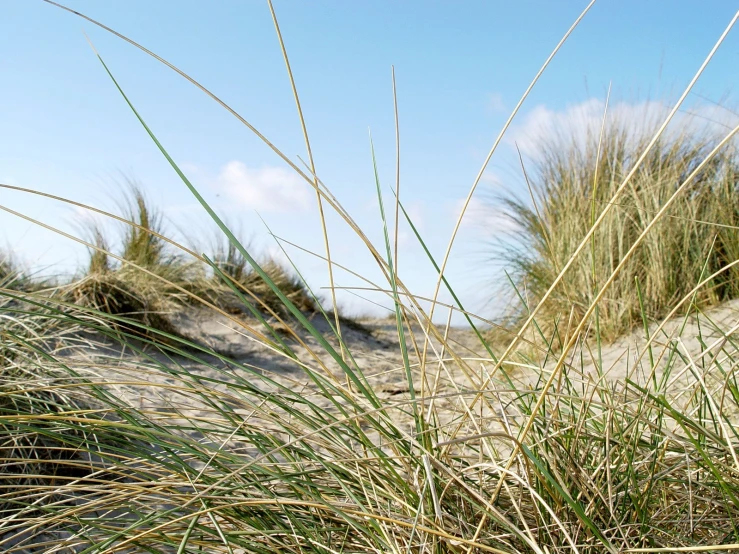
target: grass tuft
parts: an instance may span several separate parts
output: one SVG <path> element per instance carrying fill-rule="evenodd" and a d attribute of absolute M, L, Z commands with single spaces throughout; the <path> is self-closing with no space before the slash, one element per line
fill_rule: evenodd
<path fill-rule="evenodd" d="M 238 305 L 246 299 L 252 301 L 255 307 L 267 313 L 271 312 L 283 317 L 290 316 L 281 300 L 241 253 L 237 247 L 225 237 L 216 237 L 209 256 L 218 272 L 212 272 L 212 277 L 203 283 L 203 294 L 214 300 L 217 305 L 237 312 L 246 312 L 245 307 Z M 287 269 L 277 261 L 268 257 L 260 261 L 260 266 L 267 274 L 271 280 L 290 301 L 294 303 L 300 311 L 308 313 L 318 312 L 318 308 L 314 296 L 297 274 Z M 246 293 L 238 298 L 232 292 L 231 286 L 236 287 L 239 292 Z M 247 244 L 244 240 L 241 244 Z"/>
<path fill-rule="evenodd" d="M 104 314 L 132 320 L 153 330 L 171 334 L 178 334 L 167 313 L 183 303 L 182 287 L 190 282 L 196 266 L 176 254 L 160 236 L 164 232 L 161 215 L 146 198 L 142 190 L 137 185 L 130 185 L 125 194 L 123 204 L 124 217 L 130 223 L 125 226 L 119 256 L 111 253 L 111 241 L 98 223 L 92 223 L 88 230 L 91 245 L 86 274 L 63 287 L 64 297 L 78 306 Z M 110 319 L 110 324 L 120 328 L 120 320 Z M 150 331 L 140 330 L 143 335 L 150 336 Z"/>
<path fill-rule="evenodd" d="M 504 198 L 508 214 L 517 225 L 513 245 L 505 251 L 517 287 L 526 293 L 529 306 L 538 304 L 591 226 L 595 216 L 605 208 L 658 127 L 646 124 L 640 131 L 631 127 L 629 122 L 611 118 L 603 134 L 562 134 L 541 140 L 527 173 L 533 197 Z M 637 281 L 643 294 L 643 309 L 650 321 L 661 318 L 702 279 L 737 259 L 739 240 L 739 160 L 735 146 L 729 145 L 718 153 L 681 194 L 612 282 L 598 307 L 601 338 L 612 340 L 642 323 L 642 309 L 634 287 Z M 592 238 L 592 247 L 583 251 L 541 311 L 540 323 L 552 329 L 557 317 L 576 325 L 600 289 L 647 225 L 719 140 L 713 134 L 696 132 L 693 126 L 688 125 L 661 139 L 652 149 Z M 731 268 L 700 289 L 695 301 L 700 306 L 709 306 L 739 296 L 739 270 Z M 652 114 L 644 114 L 645 121 L 656 121 Z"/>
<path fill-rule="evenodd" d="M 158 287 L 147 279 L 134 280 L 125 273 L 108 271 L 106 272 L 92 273 L 74 282 L 66 287 L 66 296 L 75 304 L 84 308 L 91 309 L 103 315 L 116 316 L 139 323 L 151 329 L 171 334 L 179 334 L 167 314 L 178 305 L 160 291 Z M 125 321 L 110 318 L 106 320 L 115 328 L 122 326 L 128 329 L 134 329 Z M 143 335 L 151 336 L 146 329 L 139 330 Z"/>
<path fill-rule="evenodd" d="M 26 274 L 20 266 L 13 254 L 7 251 L 4 252 L 0 251 L 0 288 L 19 290 L 26 290 L 33 286 L 31 277 Z"/>

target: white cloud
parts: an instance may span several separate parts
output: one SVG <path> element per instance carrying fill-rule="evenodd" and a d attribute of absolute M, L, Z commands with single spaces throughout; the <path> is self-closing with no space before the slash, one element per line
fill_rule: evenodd
<path fill-rule="evenodd" d="M 20 181 L 11 174 L 11 175 L 6 174 L 1 176 L 0 177 L 0 183 L 13 186 L 21 186 Z"/>
<path fill-rule="evenodd" d="M 266 258 L 274 261 L 286 268 L 292 269 L 292 264 L 288 256 L 285 251 L 276 244 L 272 243 L 266 247 Z"/>
<path fill-rule="evenodd" d="M 489 185 L 496 186 L 503 184 L 504 180 L 498 173 L 490 169 L 488 167 L 481 177 L 481 182 L 486 183 Z"/>
<path fill-rule="evenodd" d="M 298 176 L 287 169 L 275 167 L 250 168 L 240 161 L 231 161 L 222 168 L 215 182 L 215 188 L 230 201 L 261 212 L 277 212 L 281 213 L 305 211 L 311 207 L 312 196 L 309 189 L 309 185 Z"/>
<path fill-rule="evenodd" d="M 592 98 L 577 104 L 571 105 L 560 111 L 552 110 L 543 105 L 536 106 L 523 118 L 522 122 L 513 128 L 508 135 L 507 140 L 509 144 L 517 144 L 524 156 L 534 154 L 542 144 L 553 139 L 564 138 L 573 139 L 582 144 L 590 137 L 597 137 L 601 128 L 605 106 L 604 100 Z M 641 133 L 657 129 L 673 107 L 662 101 L 646 101 L 633 103 L 623 102 L 611 103 L 608 107 L 607 122 L 618 122 L 637 136 Z M 717 106 L 703 105 L 680 111 L 676 114 L 666 132 L 667 136 L 681 131 L 692 130 L 696 132 L 725 133 L 739 122 L 739 117 Z"/>
<path fill-rule="evenodd" d="M 402 249 L 417 243 L 417 239 L 401 209 L 399 212 L 399 219 L 397 240 L 399 248 Z M 425 220 L 424 215 L 424 208 L 422 202 L 412 202 L 404 207 L 407 214 L 417 231 L 423 236 Z M 393 236 L 395 225 L 394 221 L 395 209 L 394 198 L 393 203 L 385 206 L 388 228 L 391 241 L 394 241 Z M 377 209 L 377 202 L 375 199 L 375 209 Z"/>
<path fill-rule="evenodd" d="M 201 176 L 203 173 L 203 168 L 196 164 L 191 162 L 181 162 L 179 165 L 182 170 L 187 174 L 193 176 Z"/>
<path fill-rule="evenodd" d="M 189 216 L 199 215 L 204 213 L 202 206 L 196 202 L 189 202 L 191 203 L 172 204 L 165 206 L 162 211 L 168 216 L 178 216 L 182 215 Z"/>
<path fill-rule="evenodd" d="M 473 197 L 465 213 L 462 224 L 462 228 L 468 229 L 476 233 L 481 237 L 490 238 L 497 235 L 514 231 L 518 228 L 516 224 L 501 208 Z M 451 211 L 456 222 L 464 204 L 465 199 L 460 199 L 453 204 Z"/>
<path fill-rule="evenodd" d="M 423 203 L 419 201 L 414 201 L 404 205 L 405 210 L 416 229 L 420 233 L 424 230 L 425 226 L 424 207 Z M 401 210 L 399 210 L 399 232 L 398 237 L 399 245 L 404 246 L 414 234 L 406 218 Z M 384 199 L 384 208 L 389 232 L 392 234 L 395 226 L 395 197 Z M 363 205 L 363 210 L 373 216 L 379 216 L 379 203 L 376 195 Z"/>

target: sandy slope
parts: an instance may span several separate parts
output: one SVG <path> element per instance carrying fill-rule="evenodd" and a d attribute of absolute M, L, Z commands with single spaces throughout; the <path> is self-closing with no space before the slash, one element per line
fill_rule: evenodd
<path fill-rule="evenodd" d="M 284 386 L 303 395 L 322 407 L 331 409 L 331 399 L 315 393 L 316 387 L 307 376 L 305 367 L 334 379 L 339 386 L 347 386 L 347 378 L 340 366 L 308 332 L 300 330 L 293 336 L 286 332 L 280 333 L 297 355 L 298 362 L 256 337 L 265 330 L 254 320 L 245 317 L 232 320 L 212 312 L 192 308 L 172 316 L 177 327 L 195 342 L 215 350 L 211 355 L 197 354 L 190 359 L 153 353 L 137 354 L 108 342 L 74 356 L 75 363 L 80 369 L 108 380 L 117 395 L 135 408 L 169 419 L 179 412 L 183 417 L 208 419 L 214 412 L 184 386 L 183 372 L 201 378 L 199 385 L 221 393 L 238 413 L 248 416 L 251 410 L 235 390 L 236 384 L 246 381 L 261 389 Z M 610 345 L 602 345 L 601 353 L 593 342 L 580 344 L 565 358 L 572 371 L 591 386 L 599 378 L 622 384 L 627 378 L 645 384 L 661 377 L 666 366 L 671 362 L 667 389 L 678 391 L 699 375 L 709 387 L 721 386 L 717 364 L 726 370 L 733 368 L 735 348 L 731 339 L 739 320 L 739 301 L 733 301 L 705 312 L 668 321 L 659 330 L 657 323 L 651 326 L 649 335 L 654 337 L 651 355 L 644 348 L 646 341 L 644 330 L 638 330 Z M 495 365 L 475 335 L 469 330 L 450 329 L 447 349 L 442 349 L 438 340 L 430 340 L 424 366 L 419 363 L 424 336 L 420 327 L 413 326 L 411 339 L 407 341 L 417 395 L 428 398 L 436 394 L 435 407 L 448 414 L 447 421 L 451 421 L 465 411 L 465 404 L 484 384 L 486 409 L 479 415 L 483 420 L 501 419 L 500 399 L 495 391 L 508 388 L 501 374 L 488 379 Z M 398 404 L 408 401 L 409 389 L 393 320 L 362 320 L 358 326 L 344 325 L 343 335 L 353 359 L 349 364 L 360 368 L 379 397 Z M 513 355 L 505 367 L 518 387 L 539 389 L 555 365 L 556 359 L 529 349 L 528 356 Z M 321 315 L 314 315 L 310 321 L 326 336 L 331 336 L 330 328 Z M 341 351 L 338 341 L 333 338 L 330 342 L 337 352 Z M 237 363 L 232 363 L 219 359 L 220 355 Z M 269 384 L 260 376 L 269 376 Z M 444 335 L 443 327 L 435 331 Z"/>

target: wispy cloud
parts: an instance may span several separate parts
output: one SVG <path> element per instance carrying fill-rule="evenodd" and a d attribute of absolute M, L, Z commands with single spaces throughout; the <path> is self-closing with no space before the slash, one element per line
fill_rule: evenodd
<path fill-rule="evenodd" d="M 292 269 L 292 264 L 290 259 L 284 250 L 276 244 L 272 243 L 267 246 L 266 251 L 266 258 L 270 260 L 274 261 L 286 268 Z"/>
<path fill-rule="evenodd" d="M 470 229 L 481 237 L 488 238 L 517 230 L 517 224 L 500 207 L 476 198 L 472 198 L 463 218 L 462 228 Z M 450 212 L 456 220 L 458 218 L 464 204 L 464 199 L 460 199 L 451 206 Z"/>
<path fill-rule="evenodd" d="M 417 244 L 416 237 L 402 212 L 398 215 L 400 219 L 397 239 L 399 248 L 404 249 Z M 421 202 L 413 202 L 405 207 L 406 212 L 417 231 L 423 236 L 425 226 L 424 207 Z M 392 206 L 390 209 L 394 209 Z"/>
<path fill-rule="evenodd" d="M 247 207 L 262 212 L 285 213 L 305 211 L 310 209 L 312 198 L 307 184 L 298 176 L 284 168 L 272 167 L 251 168 L 239 161 L 231 161 L 224 166 L 219 173 L 214 185 L 217 191 L 224 196 L 226 200 L 236 203 L 241 207 Z"/>
<path fill-rule="evenodd" d="M 70 212 L 69 220 L 72 224 L 81 228 L 94 227 L 102 227 L 107 224 L 111 224 L 113 220 L 103 215 L 91 210 L 78 206 L 72 206 Z"/>
<path fill-rule="evenodd" d="M 424 229 L 425 225 L 424 208 L 422 202 L 412 202 L 408 205 L 404 205 L 407 213 L 414 226 L 420 231 Z M 400 216 L 401 222 L 406 220 L 401 212 Z"/>
<path fill-rule="evenodd" d="M 495 171 L 489 168 L 485 172 L 481 177 L 481 182 L 485 183 L 491 186 L 496 186 L 504 184 L 504 179 Z"/>

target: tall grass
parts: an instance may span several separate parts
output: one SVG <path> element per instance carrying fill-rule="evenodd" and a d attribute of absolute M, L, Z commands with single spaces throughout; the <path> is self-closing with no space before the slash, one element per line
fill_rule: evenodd
<path fill-rule="evenodd" d="M 25 272 L 12 252 L 6 251 L 0 251 L 0 287 L 18 289 L 28 289 L 32 284 L 32 278 Z"/>
<path fill-rule="evenodd" d="M 531 197 L 504 198 L 508 214 L 517 224 L 514 245 L 505 252 L 519 289 L 527 291 L 529 303 L 536 305 L 553 283 L 591 226 L 595 215 L 603 210 L 642 154 L 658 127 L 657 123 L 634 129 L 634 122 L 622 120 L 610 117 L 603 133 L 546 135 L 539 143 L 533 163 L 527 168 Z M 663 317 L 678 300 L 686 295 L 703 279 L 737 259 L 739 216 L 739 160 L 734 143 L 720 150 L 689 182 L 617 275 L 598 304 L 600 332 L 603 339 L 612 339 L 641 324 L 643 313 L 651 320 Z M 687 120 L 650 150 L 591 239 L 589 247 L 582 251 L 540 313 L 542 321 L 553 322 L 558 318 L 580 320 L 602 286 L 649 223 L 722 137 L 695 129 L 695 122 Z M 706 307 L 739 295 L 738 269 L 730 267 L 697 292 L 695 303 Z M 654 121 L 654 114 L 643 113 L 644 121 Z M 641 297 L 634 292 L 638 286 Z"/>
<path fill-rule="evenodd" d="M 502 354 L 481 343 L 482 355 L 460 345 L 454 329 L 433 324 L 397 273 L 378 181 L 377 191 L 386 240 L 384 258 L 314 175 L 308 175 L 275 149 L 358 234 L 387 277 L 396 311 L 398 337 L 390 369 L 385 358 L 352 345 L 319 303 L 320 317 L 310 317 L 213 211 L 152 132 L 103 62 L 104 69 L 160 151 L 233 246 L 220 256 L 202 258 L 224 282 L 235 283 L 256 274 L 290 315 L 295 344 L 272 342 L 245 319 L 240 332 L 261 348 L 247 358 L 227 357 L 178 335 L 163 343 L 151 337 L 160 332 L 143 320 L 114 332 L 100 309 L 97 318 L 81 317 L 60 297 L 1 289 L 0 331 L 13 350 L 2 375 L 34 375 L 34 379 L 6 378 L 0 390 L 0 547 L 9 552 L 292 552 L 503 553 L 716 551 L 739 548 L 737 422 L 739 403 L 736 327 L 708 312 L 650 328 L 635 355 L 606 366 L 604 356 L 592 351 L 587 330 L 600 295 L 567 297 L 575 317 L 563 345 L 554 345 L 559 328 L 546 323 L 560 312 L 546 307 L 581 269 L 577 251 L 610 238 L 609 210 L 636 200 L 658 200 L 627 213 L 639 219 L 645 245 L 667 219 L 653 210 L 668 203 L 635 176 L 663 171 L 682 180 L 702 155 L 709 176 L 722 174 L 703 149 L 686 158 L 670 149 L 633 151 L 632 175 L 622 180 L 590 208 L 590 224 L 567 235 L 578 244 L 556 260 L 561 277 L 542 279 L 542 291 L 527 308 L 535 341 L 528 358 L 512 354 L 524 328 Z M 671 316 L 702 298 L 722 297 L 714 284 L 729 279 L 736 257 L 711 266 L 715 245 L 707 251 L 695 286 L 666 294 L 645 287 L 639 314 L 648 322 L 653 310 Z M 616 285 L 636 254 L 610 249 L 618 265 L 589 265 L 603 291 Z M 187 77 L 253 130 L 258 131 L 211 93 Z M 399 389 L 388 396 L 383 386 L 392 375 Z M 666 187 L 676 205 L 685 188 Z M 684 209 L 690 228 L 706 225 Z M 99 259 L 91 264 L 102 271 L 118 271 Z M 629 197 L 629 187 L 641 182 L 643 192 Z M 214 315 L 228 316 L 223 307 L 211 304 Z M 153 237 L 154 229 L 142 224 L 136 228 Z M 638 275 L 647 278 L 650 266 L 641 265 Z M 274 324 L 262 317 L 259 322 L 274 332 Z M 686 159 L 687 167 L 669 165 Z"/>
<path fill-rule="evenodd" d="M 114 256 L 111 250 L 112 241 L 99 221 L 93 221 L 86 230 L 90 239 L 89 260 L 85 274 L 62 288 L 64 296 L 77 305 L 105 314 L 136 320 L 152 328 L 171 334 L 177 333 L 167 313 L 183 302 L 182 288 L 195 278 L 195 263 L 180 256 L 161 238 L 165 233 L 162 216 L 147 199 L 140 187 L 131 183 L 124 191 L 122 203 L 122 219 L 129 223 L 124 225 L 119 254 Z M 108 320 L 116 326 L 120 326 L 117 320 Z"/>
<path fill-rule="evenodd" d="M 211 247 L 211 259 L 214 265 L 211 281 L 205 286 L 222 299 L 229 296 L 226 289 L 230 286 L 236 286 L 237 290 L 250 295 L 256 307 L 265 311 L 287 316 L 283 303 L 279 297 L 253 268 L 247 259 L 239 251 L 234 244 L 224 237 L 218 237 Z M 275 285 L 303 312 L 318 312 L 316 300 L 297 274 L 288 269 L 274 259 L 265 257 L 260 264 Z M 229 299 L 233 306 L 233 296 Z"/>

